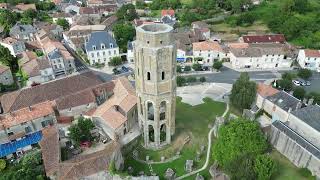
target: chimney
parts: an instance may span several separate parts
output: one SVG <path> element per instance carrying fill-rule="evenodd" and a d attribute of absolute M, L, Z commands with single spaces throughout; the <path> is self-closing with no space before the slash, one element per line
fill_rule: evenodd
<path fill-rule="evenodd" d="M 299 101 L 296 106 L 296 109 L 294 110 L 296 110 L 300 109 L 302 105 L 301 101 Z"/>
<path fill-rule="evenodd" d="M 315 99 L 311 98 L 308 100 L 308 105 L 307 103 L 308 106 L 313 104 L 314 100 Z"/>

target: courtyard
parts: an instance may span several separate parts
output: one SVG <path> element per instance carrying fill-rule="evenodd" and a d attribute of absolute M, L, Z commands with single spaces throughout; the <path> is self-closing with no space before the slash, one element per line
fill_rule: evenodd
<path fill-rule="evenodd" d="M 160 179 L 164 179 L 165 172 L 168 168 L 172 168 L 175 172 L 177 177 L 186 174 L 185 167 L 186 160 L 193 160 L 194 163 L 193 170 L 197 169 L 202 167 L 205 161 L 206 156 L 208 132 L 216 117 L 222 115 L 226 108 L 226 103 L 215 101 L 210 98 L 204 98 L 202 104 L 192 106 L 186 103 L 182 102 L 182 97 L 177 97 L 176 116 L 176 131 L 171 145 L 159 151 L 146 150 L 143 146 L 143 141 L 139 139 L 138 144 L 135 148 L 134 151 L 138 152 L 137 159 L 144 161 L 148 155 L 151 162 L 161 162 L 161 157 L 165 157 L 167 159 L 177 156 L 178 158 L 168 162 L 153 164 L 149 165 L 143 162 L 134 159 L 131 152 L 125 155 L 125 170 L 132 166 L 133 170 L 132 175 L 141 175 L 142 171 L 146 175 L 158 175 Z M 205 175 L 209 176 L 208 171 Z"/>

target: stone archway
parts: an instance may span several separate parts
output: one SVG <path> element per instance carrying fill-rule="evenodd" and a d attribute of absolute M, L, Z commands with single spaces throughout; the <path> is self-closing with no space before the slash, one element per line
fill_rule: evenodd
<path fill-rule="evenodd" d="M 148 128 L 149 143 L 150 142 L 155 142 L 155 138 L 154 129 L 152 125 L 149 125 Z"/>
<path fill-rule="evenodd" d="M 147 102 L 147 111 L 148 115 L 147 113 L 148 117 L 148 120 L 154 120 L 154 107 L 152 102 Z"/>
<path fill-rule="evenodd" d="M 160 127 L 160 143 L 167 141 L 166 140 L 166 133 L 167 129 L 166 128 L 166 124 L 162 124 Z"/>

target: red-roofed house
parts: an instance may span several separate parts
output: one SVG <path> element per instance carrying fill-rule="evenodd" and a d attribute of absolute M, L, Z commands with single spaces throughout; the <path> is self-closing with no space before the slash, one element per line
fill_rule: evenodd
<path fill-rule="evenodd" d="M 240 43 L 241 42 L 248 43 L 285 43 L 286 41 L 286 40 L 283 34 L 273 34 L 269 35 L 246 35 L 239 38 Z"/>
<path fill-rule="evenodd" d="M 306 68 L 311 70 L 318 71 L 319 73 L 320 69 L 320 50 L 317 50 L 306 49 L 302 50 L 299 50 L 299 51 L 298 55 L 297 60 L 299 64 L 302 68 Z"/>
<path fill-rule="evenodd" d="M 193 48 L 193 56 L 196 58 L 201 58 L 203 59 L 197 62 L 211 67 L 215 60 L 216 61 L 226 57 L 226 54 L 224 50 L 221 45 L 217 42 L 205 41 L 202 42 L 196 42 L 192 44 Z"/>
<path fill-rule="evenodd" d="M 117 140 L 129 132 L 134 125 L 137 124 L 137 110 L 136 106 L 137 102 L 134 89 L 130 83 L 128 79 L 122 77 L 116 80 L 115 85 L 114 92 L 113 96 L 100 106 L 99 105 L 94 113 L 93 112 L 92 119 L 96 125 L 100 126 L 107 135 L 113 140 Z"/>

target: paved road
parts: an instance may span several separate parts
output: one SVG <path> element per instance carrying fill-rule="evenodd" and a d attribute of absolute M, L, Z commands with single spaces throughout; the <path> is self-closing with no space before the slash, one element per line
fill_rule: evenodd
<path fill-rule="evenodd" d="M 209 74 L 205 75 L 195 75 L 198 77 L 202 77 L 202 76 L 206 77 L 207 82 L 226 83 L 232 84 L 239 78 L 240 74 L 241 73 L 226 67 L 223 67 L 220 73 Z M 266 81 L 264 80 L 276 78 L 281 76 L 281 72 L 262 71 L 258 71 L 256 72 L 248 72 L 251 79 L 259 82 Z"/>

